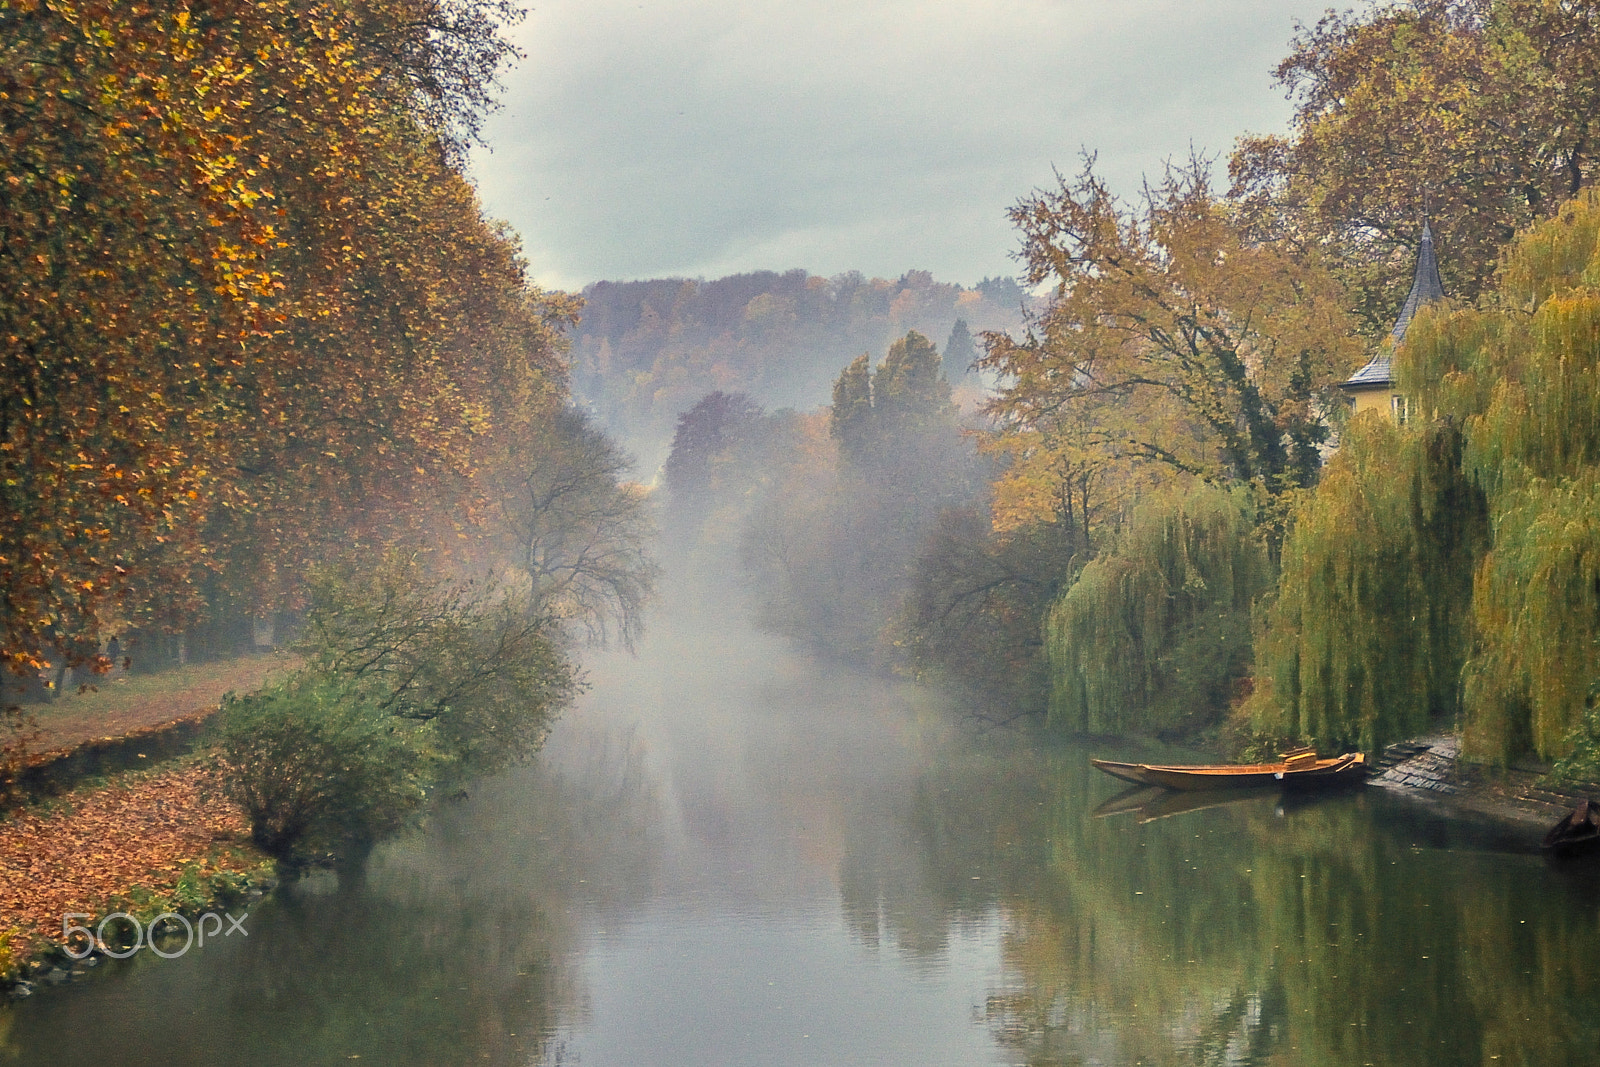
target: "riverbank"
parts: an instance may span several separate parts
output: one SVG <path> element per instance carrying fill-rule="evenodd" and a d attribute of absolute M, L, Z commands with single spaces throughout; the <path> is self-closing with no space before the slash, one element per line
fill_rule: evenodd
<path fill-rule="evenodd" d="M 123 911 L 144 922 L 165 912 L 192 915 L 243 896 L 273 880 L 273 864 L 249 842 L 248 826 L 239 810 L 223 795 L 218 775 L 201 756 L 187 756 L 147 771 L 127 773 L 13 810 L 0 821 L 0 901 L 5 925 L 0 930 L 0 977 L 23 993 L 29 990 L 28 981 L 71 963 L 62 950 L 67 915 L 77 915 L 70 924 L 94 927 L 104 915 Z"/>
<path fill-rule="evenodd" d="M 1585 798 L 1600 799 L 1600 782 L 1554 782 L 1548 779 L 1548 767 L 1527 762 L 1496 770 L 1461 760 L 1459 736 L 1439 735 L 1391 745 L 1374 762 L 1374 775 L 1369 783 L 1435 806 L 1447 814 L 1454 813 L 1546 830 Z"/>
<path fill-rule="evenodd" d="M 93 678 L 84 691 L 68 691 L 51 703 L 23 706 L 35 729 L 28 745 L 28 763 L 49 761 L 94 743 L 147 735 L 182 721 L 202 720 L 215 711 L 228 691 L 244 693 L 259 689 L 272 677 L 295 668 L 300 660 L 289 653 L 275 651 L 243 655 L 231 659 L 184 666 L 152 674 L 130 674 L 118 671 Z"/>
<path fill-rule="evenodd" d="M 249 692 L 295 664 L 291 656 L 264 653 L 146 676 L 115 675 L 98 680 L 96 689 L 66 694 L 52 704 L 26 708 L 34 724 L 10 810 L 0 815 L 0 982 L 16 993 L 29 993 L 32 981 L 54 975 L 59 981 L 84 967 L 62 951 L 66 916 L 76 915 L 71 924 L 96 928 L 102 916 L 121 911 L 145 922 L 165 912 L 189 916 L 233 901 L 273 881 L 273 863 L 249 842 L 248 822 L 223 792 L 221 780 L 205 754 L 191 751 L 202 729 L 228 691 Z"/>
<path fill-rule="evenodd" d="M 250 826 L 222 792 L 218 774 L 199 757 L 185 757 L 154 769 L 125 774 L 14 810 L 0 821 L 0 906 L 5 914 L 5 928 L 0 929 L 0 978 L 19 992 L 29 992 L 28 980 L 73 964 L 62 950 L 67 924 L 93 928 L 108 913 L 125 912 L 144 923 L 166 911 L 191 916 L 217 905 L 226 905 L 272 881 L 273 863 L 250 843 Z"/>

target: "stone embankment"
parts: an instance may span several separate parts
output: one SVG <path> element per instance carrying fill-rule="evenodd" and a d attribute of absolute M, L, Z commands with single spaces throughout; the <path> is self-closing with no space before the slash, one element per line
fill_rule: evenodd
<path fill-rule="evenodd" d="M 1493 770 L 1460 759 L 1460 737 L 1448 735 L 1416 739 L 1389 746 L 1374 761 L 1370 784 L 1436 802 L 1447 807 L 1507 821 L 1551 825 L 1584 798 L 1600 799 L 1600 784 L 1586 782 L 1553 784 L 1545 780 L 1549 767 L 1530 763 L 1515 764 L 1508 768 Z"/>

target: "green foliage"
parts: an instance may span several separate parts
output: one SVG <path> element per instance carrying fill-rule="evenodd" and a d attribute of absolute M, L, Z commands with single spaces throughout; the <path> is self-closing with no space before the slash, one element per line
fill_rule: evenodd
<path fill-rule="evenodd" d="M 1466 674 L 1468 750 L 1502 761 L 1527 749 L 1546 757 L 1565 753 L 1600 658 L 1600 468 L 1591 467 L 1551 484 L 1538 479 L 1495 497 L 1495 545 L 1479 568 L 1473 611 L 1479 635 Z"/>
<path fill-rule="evenodd" d="M 435 731 L 432 724 L 402 721 L 372 700 L 329 678 L 309 674 L 251 696 L 227 700 L 220 714 L 220 751 L 229 775 L 227 788 L 251 821 L 252 840 L 271 856 L 291 861 L 304 852 L 342 849 L 351 841 L 370 841 L 397 830 L 421 808 L 431 776 Z"/>
<path fill-rule="evenodd" d="M 943 355 L 944 377 L 953 385 L 962 381 L 969 373 L 978 356 L 978 351 L 965 319 L 958 319 L 952 328 L 946 343 Z"/>
<path fill-rule="evenodd" d="M 360 855 L 376 841 L 402 828 L 418 811 L 432 788 L 470 775 L 491 772 L 539 748 L 556 712 L 579 688 L 572 666 L 551 639 L 553 620 L 532 612 L 529 598 L 422 576 L 413 560 L 391 557 L 370 570 L 347 565 L 322 569 L 312 577 L 313 602 L 299 647 L 307 663 L 301 673 L 256 695 L 228 700 L 220 717 L 220 747 L 231 793 L 251 819 L 253 839 L 269 854 L 292 861 L 310 849 Z"/>
<path fill-rule="evenodd" d="M 1600 679 L 1589 684 L 1585 704 L 1585 710 L 1577 725 L 1565 739 L 1566 754 L 1552 766 L 1549 777 L 1557 781 L 1589 783 L 1600 781 Z"/>
<path fill-rule="evenodd" d="M 944 378 L 939 353 L 930 340 L 914 330 L 890 345 L 887 355 L 875 371 L 869 369 L 869 358 L 865 353 L 846 367 L 834 384 L 829 430 L 839 444 L 841 458 L 846 465 L 863 473 L 871 467 L 875 473 L 907 466 L 907 461 L 927 443 L 927 437 L 951 429 L 955 423 L 949 384 Z"/>
<path fill-rule="evenodd" d="M 316 569 L 309 581 L 312 599 L 303 636 L 295 647 L 306 657 L 306 671 L 341 681 L 362 698 L 401 720 L 433 724 L 439 752 L 462 773 L 486 773 L 533 751 L 543 742 L 555 713 L 579 688 L 572 666 L 553 641 L 554 619 L 539 612 L 531 596 L 498 587 L 429 577 L 415 558 L 390 556 L 371 569 L 348 563 Z"/>
<path fill-rule="evenodd" d="M 850 457 L 853 462 L 864 458 L 869 452 L 873 439 L 873 407 L 870 356 L 864 353 L 849 364 L 840 374 L 833 386 L 833 401 L 830 411 L 830 433 L 838 443 L 842 455 Z"/>
<path fill-rule="evenodd" d="M 896 629 L 895 642 L 914 674 L 963 687 L 977 699 L 1009 716 L 1036 714 L 1044 708 L 1049 684 L 1042 637 L 1043 621 L 1060 591 L 1083 561 L 1072 547 L 1069 527 L 1054 523 L 1032 523 L 996 533 L 986 510 L 971 505 L 942 512 L 925 542 L 911 570 L 910 585 Z"/>
<path fill-rule="evenodd" d="M 888 433 L 907 430 L 949 414 L 950 388 L 944 378 L 941 358 L 934 343 L 914 329 L 890 345 L 886 356 L 873 377 L 873 406 L 880 419 L 888 423 Z"/>
<path fill-rule="evenodd" d="M 206 875 L 197 863 L 186 866 L 177 884 L 169 888 L 157 889 L 137 884 L 102 905 L 99 909 L 102 915 L 120 911 L 130 914 L 148 929 L 151 920 L 168 912 L 192 917 L 212 909 L 238 902 L 254 886 L 275 880 L 274 865 L 271 861 L 261 862 L 256 854 L 254 870 L 216 870 Z M 171 936 L 179 924 L 159 928 L 164 935 Z M 90 922 L 91 929 L 99 924 Z"/>
<path fill-rule="evenodd" d="M 1396 358 L 1400 382 L 1432 411 L 1460 422 L 1465 435 L 1464 470 L 1487 495 L 1492 541 L 1476 572 L 1472 602 L 1475 633 L 1463 673 L 1465 750 L 1481 759 L 1503 762 L 1528 750 L 1546 758 L 1562 755 L 1579 720 L 1600 645 L 1600 317 L 1600 199 L 1590 192 L 1568 203 L 1556 217 L 1531 229 L 1508 250 L 1501 272 L 1501 292 L 1484 309 L 1420 316 Z"/>
<path fill-rule="evenodd" d="M 1484 503 L 1461 472 L 1462 437 L 1453 426 L 1402 427 L 1385 417 L 1369 414 L 1352 420 L 1316 491 L 1301 499 L 1283 554 L 1279 589 L 1256 643 L 1258 687 L 1249 705 L 1255 728 L 1270 735 L 1371 750 L 1427 729 L 1435 714 L 1454 715 L 1460 705 L 1458 680 L 1465 653 L 1473 567 L 1486 539 Z"/>
<path fill-rule="evenodd" d="M 1085 566 L 1076 581 L 1055 604 L 1046 623 L 1045 639 L 1050 671 L 1050 720 L 1069 732 L 1116 735 L 1190 728 L 1215 719 L 1227 705 L 1233 683 L 1248 665 L 1251 612 L 1255 601 L 1270 585 L 1271 571 L 1266 549 L 1256 535 L 1255 517 L 1242 492 L 1200 487 L 1183 496 L 1162 495 L 1136 509 L 1112 548 Z"/>

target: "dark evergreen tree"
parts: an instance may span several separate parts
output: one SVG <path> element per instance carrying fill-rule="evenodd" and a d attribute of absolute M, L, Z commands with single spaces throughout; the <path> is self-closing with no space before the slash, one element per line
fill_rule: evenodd
<path fill-rule="evenodd" d="M 943 357 L 944 374 L 948 382 L 953 385 L 959 384 L 970 371 L 977 356 L 977 350 L 965 319 L 958 319 L 953 327 L 946 344 Z"/>

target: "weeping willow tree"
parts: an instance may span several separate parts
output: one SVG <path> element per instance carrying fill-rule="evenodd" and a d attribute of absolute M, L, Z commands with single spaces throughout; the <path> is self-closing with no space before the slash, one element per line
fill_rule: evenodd
<path fill-rule="evenodd" d="M 1450 422 L 1400 427 L 1386 417 L 1369 413 L 1352 420 L 1316 491 L 1302 498 L 1284 548 L 1278 594 L 1256 639 L 1257 690 L 1249 704 L 1254 727 L 1261 733 L 1337 747 L 1377 748 L 1390 741 L 1424 732 L 1436 715 L 1452 714 L 1459 708 L 1459 677 L 1465 655 L 1474 565 L 1487 535 L 1483 497 L 1462 473 L 1463 437 Z"/>
<path fill-rule="evenodd" d="M 1528 751 L 1546 758 L 1564 755 L 1585 708 L 1586 694 L 1600 675 L 1600 200 L 1591 192 L 1567 204 L 1557 217 L 1530 230 L 1507 251 L 1497 302 L 1484 309 L 1421 322 L 1397 363 L 1402 387 L 1422 400 L 1423 409 L 1459 419 L 1468 439 L 1464 466 L 1488 493 L 1493 542 L 1477 569 L 1473 595 L 1474 639 L 1464 671 L 1464 741 L 1468 753 L 1499 762 Z"/>
<path fill-rule="evenodd" d="M 1054 605 L 1045 625 L 1050 684 L 1050 721 L 1071 732 L 1114 735 L 1182 729 L 1210 720 L 1227 705 L 1232 683 L 1249 666 L 1251 605 L 1270 584 L 1271 568 L 1244 491 L 1201 488 L 1182 496 L 1160 497 L 1135 510 L 1113 547 L 1085 567 L 1076 582 Z"/>

